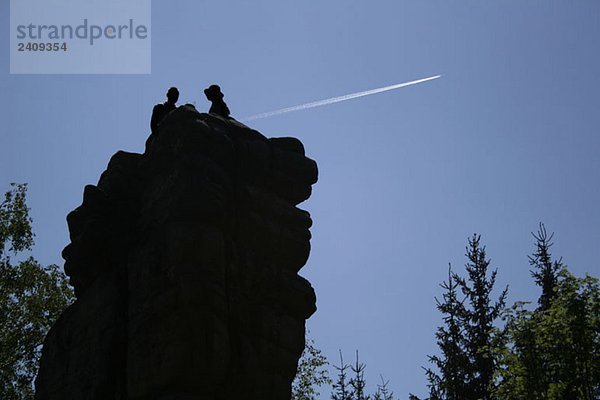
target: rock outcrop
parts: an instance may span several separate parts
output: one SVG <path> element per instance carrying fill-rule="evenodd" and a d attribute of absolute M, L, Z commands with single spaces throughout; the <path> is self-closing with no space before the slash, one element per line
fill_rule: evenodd
<path fill-rule="evenodd" d="M 36 388 L 36 400 L 109 400 L 116 399 L 139 400 L 290 399 L 290 386 L 304 345 L 305 320 L 316 311 L 316 297 L 310 283 L 297 274 L 309 258 L 311 218 L 307 212 L 295 207 L 311 195 L 311 185 L 317 181 L 317 164 L 305 156 L 302 142 L 292 138 L 268 138 L 238 122 L 197 112 L 193 107 L 185 106 L 172 111 L 162 123 L 156 136 L 151 136 L 144 154 L 118 152 L 113 156 L 96 186 L 85 186 L 82 205 L 67 216 L 71 242 L 64 250 L 65 269 L 76 291 L 77 301 L 63 313 L 46 338 Z"/>

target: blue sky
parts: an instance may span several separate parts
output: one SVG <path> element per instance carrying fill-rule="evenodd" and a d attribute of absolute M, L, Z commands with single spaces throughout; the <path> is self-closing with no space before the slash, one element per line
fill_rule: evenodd
<path fill-rule="evenodd" d="M 532 283 L 526 256 L 533 250 L 531 233 L 542 220 L 555 235 L 555 250 L 577 275 L 600 275 L 600 191 L 597 179 L 600 168 L 600 52 L 600 2 L 498 1 L 282 1 L 226 2 L 189 0 L 152 2 L 152 75 L 9 75 L 8 0 L 0 3 L 1 53 L 6 55 L 0 63 L 0 186 L 6 192 L 9 182 L 27 182 L 37 241 L 33 255 L 44 263 L 62 263 L 59 253 L 68 242 L 65 215 L 80 204 L 84 185 L 96 182 L 112 154 L 121 149 L 140 152 L 149 133 L 150 111 L 171 85 L 179 86 L 182 102 L 194 102 L 201 111 L 209 108 L 201 90 L 212 83 L 220 84 L 235 118 L 307 102 L 440 74 L 444 77 L 427 83 L 320 108 L 253 121 L 250 125 L 268 136 L 296 136 L 304 142 L 308 155 L 319 163 L 320 177 L 312 198 L 301 206 L 311 212 L 314 221 L 311 258 L 302 272 L 316 288 L 319 310 L 308 322 L 313 338 L 333 363 L 340 348 L 349 360 L 358 348 L 372 388 L 382 373 L 400 399 L 409 393 L 424 394 L 426 382 L 421 368 L 435 349 L 434 330 L 440 323 L 434 300 L 450 263 L 461 272 L 467 237 L 478 231 L 498 272 L 498 286 L 509 284 L 509 301 L 537 299 L 538 292 Z"/>

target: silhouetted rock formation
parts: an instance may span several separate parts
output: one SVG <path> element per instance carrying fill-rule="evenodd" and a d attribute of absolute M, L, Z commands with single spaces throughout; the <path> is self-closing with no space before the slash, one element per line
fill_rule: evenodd
<path fill-rule="evenodd" d="M 317 181 L 317 163 L 305 157 L 302 142 L 292 138 L 267 138 L 242 124 L 183 106 L 170 113 L 161 124 L 155 139 L 144 155 L 122 152 L 115 153 L 96 186 L 85 186 L 83 204 L 67 216 L 71 242 L 64 250 L 65 270 L 76 290 L 77 301 L 63 313 L 46 339 L 36 389 L 36 400 L 85 400 L 138 399 L 143 400 L 288 399 L 299 356 L 304 348 L 305 320 L 316 311 L 315 295 L 310 283 L 297 274 L 309 257 L 311 220 L 308 213 L 295 206 L 311 195 L 311 185 Z"/>

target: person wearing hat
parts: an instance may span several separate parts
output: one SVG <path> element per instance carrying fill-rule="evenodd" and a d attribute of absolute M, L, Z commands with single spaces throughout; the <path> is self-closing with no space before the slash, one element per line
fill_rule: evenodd
<path fill-rule="evenodd" d="M 225 118 L 230 118 L 230 111 L 223 99 L 224 96 L 219 86 L 213 84 L 208 88 L 204 90 L 204 92 L 208 100 L 212 102 L 212 104 L 209 110 L 209 113 L 214 114 L 221 116 Z"/>
<path fill-rule="evenodd" d="M 179 90 L 175 87 L 171 87 L 168 91 L 166 95 L 167 97 L 167 101 L 161 104 L 155 105 L 152 112 L 151 123 L 150 122 L 152 134 L 156 134 L 158 126 L 165 116 L 176 108 L 176 103 L 179 97 Z"/>

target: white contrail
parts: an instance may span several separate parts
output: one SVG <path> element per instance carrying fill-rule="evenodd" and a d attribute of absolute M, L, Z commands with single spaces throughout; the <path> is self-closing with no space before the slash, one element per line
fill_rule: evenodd
<path fill-rule="evenodd" d="M 442 77 L 440 75 L 430 77 L 383 87 L 336 97 L 312 102 L 277 110 L 258 114 L 242 119 L 243 122 L 269 117 L 285 113 L 307 109 L 326 105 L 361 97 L 379 93 L 404 87 L 417 84 L 436 79 Z"/>

